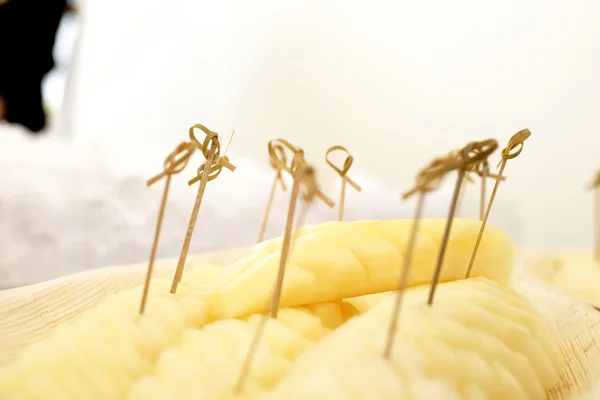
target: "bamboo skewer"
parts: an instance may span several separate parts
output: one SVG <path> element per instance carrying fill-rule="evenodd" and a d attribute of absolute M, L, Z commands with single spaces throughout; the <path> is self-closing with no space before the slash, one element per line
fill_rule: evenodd
<path fill-rule="evenodd" d="M 440 277 L 446 250 L 453 221 L 460 192 L 465 174 L 464 168 L 458 168 L 458 174 L 451 203 L 443 236 L 439 251 L 435 270 L 427 303 L 430 307 L 433 304 L 435 293 Z"/>
<path fill-rule="evenodd" d="M 294 219 L 300 186 L 302 184 L 306 185 L 308 192 L 303 198 L 303 202 L 307 207 L 311 205 L 316 192 L 316 186 L 314 174 L 314 170 L 305 163 L 300 154 L 297 154 L 294 158 L 293 163 L 298 160 L 294 169 L 294 185 L 292 188 L 292 193 L 290 200 L 283 241 L 281 254 L 274 294 L 271 306 L 271 318 L 277 318 L 278 314 L 285 270 L 290 251 L 292 236 L 292 230 L 294 223 Z M 305 217 L 305 212 L 301 212 L 301 217 Z M 300 227 L 304 221 L 298 221 Z"/>
<path fill-rule="evenodd" d="M 456 156 L 451 155 L 444 159 L 436 159 L 426 168 L 417 175 L 417 183 L 414 189 L 404 194 L 402 199 L 406 199 L 418 192 L 417 204 L 408 243 L 404 254 L 402 270 L 399 279 L 395 295 L 395 301 L 384 350 L 384 358 L 390 360 L 402 304 L 403 296 L 408 283 L 414 250 L 418 233 L 426 194 L 438 188 L 441 181 L 447 172 L 457 167 L 459 161 Z"/>
<path fill-rule="evenodd" d="M 302 198 L 303 204 L 303 208 L 300 213 L 302 219 L 306 215 L 306 211 L 313 202 L 314 198 L 319 191 L 317 187 L 313 168 L 307 165 L 303 158 L 302 152 L 297 152 L 294 157 L 291 169 L 294 180 L 292 188 L 282 246 L 278 271 L 273 293 L 267 313 L 263 314 L 260 321 L 241 369 L 234 389 L 235 393 L 241 393 L 248 376 L 256 353 L 265 329 L 269 318 L 277 319 L 285 274 L 286 267 L 292 244 L 292 231 L 294 223 L 294 217 L 300 189 L 300 185 L 304 185 L 307 189 Z M 300 225 L 304 221 L 299 221 Z"/>
<path fill-rule="evenodd" d="M 346 185 L 347 183 L 354 189 L 359 192 L 361 192 L 362 188 L 350 178 L 347 174 L 353 163 L 353 157 L 344 146 L 337 145 L 329 148 L 326 152 L 325 159 L 328 165 L 336 171 L 341 178 L 341 184 L 339 205 L 338 214 L 338 221 L 343 221 L 345 203 Z M 342 151 L 347 155 L 343 166 L 341 169 L 334 164 L 329 158 L 329 155 L 336 151 Z"/>
<path fill-rule="evenodd" d="M 207 182 L 216 179 L 224 167 L 233 172 L 236 167 L 230 163 L 227 156 L 220 157 L 220 144 L 217 132 L 211 131 L 203 125 L 197 124 L 189 128 L 189 135 L 191 140 L 206 158 L 206 162 L 202 164 L 198 170 L 197 176 L 188 182 L 189 186 L 199 180 L 200 182 L 196 198 L 186 233 L 175 273 L 173 278 L 170 293 L 175 294 L 181 280 L 193 234 Z M 202 130 L 206 135 L 204 142 L 200 144 L 193 133 L 195 128 Z"/>
<path fill-rule="evenodd" d="M 524 146 L 524 142 L 531 136 L 531 132 L 527 129 L 523 129 L 511 137 L 506 148 L 503 149 L 501 154 L 502 158 L 499 164 L 498 178 L 495 183 L 487 207 L 475 245 L 466 274 L 466 278 L 469 278 L 473 267 L 480 244 L 485 228 L 500 182 L 502 179 L 503 174 L 507 161 L 516 157 L 522 152 Z M 511 152 L 515 149 L 518 149 L 514 152 Z"/>
<path fill-rule="evenodd" d="M 485 159 L 482 165 L 482 169 L 480 193 L 479 212 L 479 220 L 483 221 L 485 210 L 486 196 L 487 198 L 486 189 L 486 183 L 489 173 L 490 173 L 489 164 Z"/>
<path fill-rule="evenodd" d="M 458 173 L 453 195 L 441 244 L 437 259 L 428 299 L 427 304 L 432 307 L 436 289 L 440 279 L 445 254 L 451 231 L 453 221 L 456 214 L 456 208 L 460 193 L 460 190 L 467 170 L 474 164 L 488 157 L 491 153 L 497 149 L 498 145 L 496 141 L 492 139 L 483 141 L 470 143 L 458 152 L 461 162 L 457 169 Z"/>
<path fill-rule="evenodd" d="M 304 151 L 300 147 L 295 146 L 285 139 L 280 138 L 269 142 L 274 146 L 279 143 L 293 152 L 294 156 L 300 155 L 303 159 L 304 155 Z M 277 168 L 282 170 L 293 176 L 294 172 L 291 166 L 287 166 L 283 161 L 276 157 L 273 157 L 272 159 Z M 322 191 L 317 188 L 314 196 L 326 204 L 329 208 L 333 208 L 335 206 L 335 202 L 334 202 L 325 195 L 324 195 Z"/>
<path fill-rule="evenodd" d="M 483 220 L 487 203 L 487 179 L 493 179 L 497 180 L 499 179 L 503 181 L 506 180 L 504 176 L 500 177 L 496 174 L 490 172 L 489 161 L 488 163 L 487 157 L 479 162 L 473 164 L 469 171 L 474 173 L 480 177 L 481 181 L 480 191 L 479 208 L 479 219 Z"/>
<path fill-rule="evenodd" d="M 483 159 L 482 161 L 472 164 L 466 171 L 465 177 L 463 181 L 458 200 L 456 211 L 457 217 L 460 213 L 461 209 L 466 192 L 467 184 L 476 182 L 470 177 L 470 173 L 474 173 L 480 177 L 481 181 L 479 207 L 479 219 L 482 220 L 485 211 L 485 207 L 487 203 L 486 198 L 486 184 L 488 178 L 498 179 L 497 175 L 490 172 L 487 159 Z M 506 180 L 503 176 L 501 179 Z"/>
<path fill-rule="evenodd" d="M 455 211 L 455 215 L 460 215 L 460 211 L 461 211 L 464 200 L 465 195 L 468 182 L 469 183 L 474 183 L 474 181 L 465 170 L 464 180 L 463 178 L 459 192 L 459 196 L 457 200 L 456 210 Z"/>
<path fill-rule="evenodd" d="M 164 171 L 147 181 L 148 187 L 155 183 L 162 178 L 166 177 L 157 220 L 154 237 L 147 270 L 145 280 L 139 312 L 140 316 L 144 313 L 146 306 L 158 244 L 159 240 L 171 182 L 172 176 L 182 171 L 187 165 L 195 149 L 193 143 L 187 142 L 183 142 L 164 160 Z"/>
<path fill-rule="evenodd" d="M 276 173 L 269 195 L 266 208 L 261 225 L 258 240 L 258 242 L 263 242 L 271 209 L 275 194 L 277 185 L 279 182 L 284 192 L 287 188 L 283 178 L 281 164 L 287 165 L 287 158 L 285 153 L 285 149 L 281 144 L 270 141 L 268 145 L 270 165 L 275 169 Z M 276 159 L 281 162 L 277 164 Z"/>

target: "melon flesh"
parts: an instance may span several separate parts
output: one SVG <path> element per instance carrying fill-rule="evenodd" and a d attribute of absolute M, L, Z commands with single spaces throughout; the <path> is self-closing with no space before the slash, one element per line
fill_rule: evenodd
<path fill-rule="evenodd" d="M 416 288 L 407 291 L 391 361 L 384 360 L 382 354 L 394 296 L 383 299 L 380 304 L 361 316 L 354 319 L 330 334 L 297 359 L 289 373 L 265 399 L 309 399 L 344 398 L 344 392 L 353 387 L 350 399 L 389 399 L 387 388 L 394 388 L 399 398 L 434 398 L 424 394 L 423 390 L 438 390 L 445 395 L 435 398 L 480 399 L 544 399 L 547 392 L 558 380 L 559 372 L 563 366 L 559 350 L 551 339 L 548 326 L 526 301 L 510 290 L 484 278 L 440 284 L 433 307 L 425 305 L 428 287 Z M 321 379 L 329 375 L 327 386 L 320 389 L 311 382 Z M 381 371 L 375 379 L 373 370 Z"/>
<path fill-rule="evenodd" d="M 282 398 L 385 398 L 401 396 L 408 398 L 490 398 L 489 389 L 467 378 L 473 374 L 482 382 L 498 386 L 499 395 L 517 399 L 543 392 L 561 364 L 542 320 L 520 296 L 492 282 L 508 283 L 512 277 L 515 249 L 506 235 L 491 227 L 486 230 L 472 276 L 490 278 L 440 284 L 435 308 L 423 308 L 426 288 L 414 287 L 407 292 L 395 353 L 398 363 L 390 364 L 380 359 L 393 297 L 389 291 L 395 288 L 411 224 L 411 220 L 328 223 L 298 230 L 286 274 L 279 319 L 269 321 L 242 398 L 254 399 L 282 392 Z M 281 238 L 258 244 L 248 256 L 227 267 L 205 266 L 185 273 L 177 295 L 167 294 L 171 279 L 154 279 L 145 316 L 138 317 L 141 287 L 110 296 L 72 322 L 58 327 L 49 337 L 29 347 L 11 368 L 0 374 L 0 395 L 10 392 L 14 399 L 216 399 L 238 398 L 231 392 L 262 313 L 266 310 L 279 263 Z M 463 279 L 481 222 L 457 219 L 454 223 L 442 275 L 442 282 Z M 431 279 L 446 220 L 423 220 L 415 251 L 410 286 L 428 284 Z M 468 365 L 462 373 L 455 363 L 457 356 Z M 297 391 L 296 384 L 307 388 Z"/>
<path fill-rule="evenodd" d="M 297 238 L 288 261 L 280 307 L 289 307 L 334 301 L 346 298 L 394 290 L 402 267 L 403 256 L 413 220 L 388 220 L 329 223 L 326 229 L 313 231 Z M 217 319 L 242 316 L 265 311 L 272 292 L 279 264 L 280 252 L 274 251 L 257 258 L 246 258 L 227 267 L 228 271 L 217 280 L 206 298 L 212 318 Z M 515 249 L 509 238 L 501 230 L 488 226 L 485 231 L 471 277 L 483 276 L 502 283 L 508 283 L 512 279 L 515 256 Z M 456 219 L 453 224 L 441 276 L 441 282 L 463 279 L 467 269 L 481 223 L 474 220 Z M 409 282 L 410 286 L 429 283 L 432 278 L 439 248 L 446 223 L 446 219 L 424 219 L 416 242 Z"/>
<path fill-rule="evenodd" d="M 225 399 L 234 398 L 233 389 L 262 315 L 255 314 L 247 318 L 222 320 L 208 324 L 200 329 L 191 329 L 184 332 L 180 346 L 166 350 L 158 361 L 157 367 L 152 376 L 143 378 L 134 385 L 129 395 L 130 400 L 162 399 L 162 393 L 168 393 L 172 398 L 183 399 L 194 399 L 189 394 L 191 385 L 185 382 L 193 381 L 192 386 L 205 391 L 209 399 Z M 242 394 L 242 398 L 256 398 L 278 383 L 291 367 L 295 359 L 305 352 L 347 319 L 338 303 L 329 303 L 307 308 L 281 309 L 278 319 L 269 319 Z"/>

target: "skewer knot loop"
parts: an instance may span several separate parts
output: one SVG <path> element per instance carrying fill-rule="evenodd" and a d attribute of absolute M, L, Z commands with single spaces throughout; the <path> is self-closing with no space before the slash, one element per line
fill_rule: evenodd
<path fill-rule="evenodd" d="M 210 156 L 210 152 L 214 149 L 212 164 L 208 166 L 209 170 L 207 181 L 212 181 L 218 177 L 224 167 L 232 171 L 234 171 L 236 167 L 229 162 L 229 158 L 226 156 L 220 157 L 220 146 L 219 135 L 200 124 L 196 124 L 189 129 L 189 136 L 192 142 L 203 154 L 207 161 L 200 166 L 195 177 L 188 181 L 188 185 L 191 185 L 201 180 L 202 175 L 207 165 L 206 165 Z M 206 135 L 202 144 L 196 139 L 194 132 L 195 127 L 202 130 Z"/>
<path fill-rule="evenodd" d="M 303 153 L 303 150 L 295 146 L 285 139 L 279 138 L 280 139 L 271 140 L 268 144 L 268 148 L 270 161 L 272 166 L 277 169 L 285 171 L 291 174 L 292 172 L 292 167 L 287 165 L 287 160 L 285 156 L 285 148 L 289 149 L 294 155 L 294 156 L 298 153 Z M 280 150 L 276 150 L 279 148 Z"/>
<path fill-rule="evenodd" d="M 303 196 L 303 200 L 308 203 L 312 203 L 319 189 L 316 180 L 315 172 L 314 168 L 305 163 L 296 171 L 297 179 L 299 179 L 300 183 L 304 185 L 305 189 Z"/>
<path fill-rule="evenodd" d="M 440 157 L 435 159 L 417 174 L 415 187 L 402 195 L 403 199 L 407 199 L 417 192 L 429 192 L 437 189 L 441 183 L 442 180 L 447 173 L 458 168 L 461 164 L 461 160 L 457 153 L 458 152 L 453 152 L 444 157 Z"/>
<path fill-rule="evenodd" d="M 336 145 L 329 148 L 326 152 L 326 156 L 325 156 L 327 164 L 332 168 L 343 178 L 345 177 L 351 167 L 353 163 L 353 157 L 346 148 L 340 145 Z M 346 158 L 344 161 L 343 167 L 341 169 L 334 164 L 329 158 L 329 155 L 336 151 L 341 151 L 346 154 Z"/>
<path fill-rule="evenodd" d="M 284 181 L 282 171 L 286 169 L 281 167 L 287 167 L 287 158 L 284 146 L 276 141 L 270 141 L 268 145 L 269 156 L 270 166 L 276 170 L 276 179 L 280 184 L 283 190 L 286 192 L 287 188 Z"/>
<path fill-rule="evenodd" d="M 166 157 L 163 164 L 163 171 L 147 181 L 147 186 L 150 186 L 165 176 L 170 176 L 181 172 L 187 165 L 195 149 L 194 144 L 189 142 L 182 142 L 177 146 L 175 150 Z"/>
<path fill-rule="evenodd" d="M 219 137 L 217 133 L 210 130 L 204 126 L 200 124 L 194 124 L 189 130 L 189 136 L 191 140 L 195 145 L 202 153 L 207 160 L 209 157 L 209 153 L 212 147 L 212 146 L 216 146 L 215 157 L 218 157 L 220 154 L 220 144 Z M 204 140 L 201 145 L 195 136 L 194 131 L 195 128 L 202 130 L 206 135 Z"/>
<path fill-rule="evenodd" d="M 498 142 L 494 139 L 488 139 L 482 141 L 469 143 L 459 151 L 459 155 L 462 161 L 461 166 L 463 169 L 473 171 L 476 167 L 477 164 L 481 163 L 485 160 L 498 148 Z"/>
<path fill-rule="evenodd" d="M 501 153 L 502 159 L 498 165 L 500 165 L 503 161 L 517 157 L 522 151 L 524 146 L 524 142 L 531 136 L 531 132 L 527 129 L 523 129 L 511 137 L 509 141 L 507 146 L 503 149 Z"/>
<path fill-rule="evenodd" d="M 291 168 L 294 179 L 297 179 L 299 183 L 305 187 L 305 191 L 303 195 L 303 200 L 306 202 L 311 203 L 319 192 L 319 189 L 316 180 L 314 168 L 308 165 L 304 157 L 304 153 L 302 149 L 298 149 L 291 162 Z"/>
<path fill-rule="evenodd" d="M 216 179 L 220 174 L 222 172 L 223 166 L 222 164 L 212 164 L 210 167 L 209 174 L 206 182 Z M 197 170 L 197 176 L 193 178 L 188 181 L 188 185 L 192 185 L 201 179 L 203 173 L 207 163 L 203 163 Z M 227 155 L 221 158 L 229 162 Z"/>

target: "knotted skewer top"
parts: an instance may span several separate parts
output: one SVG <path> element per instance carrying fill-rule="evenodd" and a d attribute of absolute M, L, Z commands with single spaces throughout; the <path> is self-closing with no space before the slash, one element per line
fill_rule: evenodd
<path fill-rule="evenodd" d="M 279 138 L 280 139 L 271 140 L 268 144 L 268 149 L 270 161 L 271 165 L 276 169 L 280 171 L 284 171 L 290 174 L 293 174 L 292 167 L 293 161 L 288 167 L 287 163 L 287 159 L 285 155 L 285 148 L 289 149 L 294 155 L 294 157 L 299 153 L 303 155 L 303 151 L 300 147 L 295 146 L 285 139 Z"/>
<path fill-rule="evenodd" d="M 362 189 L 357 183 L 347 176 L 347 174 L 353 163 L 353 157 L 346 148 L 340 145 L 336 145 L 329 148 L 326 152 L 325 159 L 327 164 L 344 180 L 349 184 L 356 190 L 360 192 Z M 336 151 L 343 151 L 346 155 L 343 166 L 341 169 L 337 166 L 329 159 L 329 155 Z"/>
<path fill-rule="evenodd" d="M 473 172 L 481 178 L 487 177 L 496 179 L 505 180 L 505 178 L 489 172 L 489 167 L 488 158 L 498 147 L 497 141 L 493 139 L 490 139 L 479 142 L 474 142 L 469 145 L 474 145 L 470 151 L 474 157 L 472 162 L 467 167 L 467 172 Z"/>
<path fill-rule="evenodd" d="M 471 168 L 476 164 L 481 163 L 485 160 L 498 148 L 498 142 L 494 139 L 489 139 L 477 142 L 472 142 L 468 144 L 463 148 L 459 150 L 460 156 L 463 160 L 464 164 L 461 166 L 467 170 Z"/>
<path fill-rule="evenodd" d="M 221 172 L 223 167 L 228 169 L 233 172 L 236 168 L 236 166 L 229 162 L 229 158 L 226 156 L 220 156 L 221 145 L 219 139 L 219 135 L 200 124 L 196 124 L 189 129 L 189 136 L 193 144 L 200 150 L 207 161 L 200 166 L 195 177 L 188 181 L 188 185 L 191 185 L 201 180 L 202 175 L 210 156 L 210 153 L 214 147 L 215 149 L 212 162 L 210 166 L 209 175 L 207 181 L 211 181 L 217 178 Z M 206 135 L 202 144 L 196 139 L 194 132 L 195 127 L 202 130 Z"/>
<path fill-rule="evenodd" d="M 501 177 L 497 174 L 491 173 L 489 170 L 489 163 L 487 159 L 482 160 L 472 164 L 468 171 L 474 173 L 481 178 L 487 177 L 485 178 L 499 179 L 503 181 L 507 178 L 503 176 Z"/>
<path fill-rule="evenodd" d="M 181 142 L 174 151 L 167 156 L 164 162 L 164 169 L 162 172 L 151 178 L 147 182 L 147 186 L 150 186 L 166 176 L 170 176 L 180 172 L 186 167 L 196 147 L 193 142 Z"/>
<path fill-rule="evenodd" d="M 407 199 L 417 192 L 429 192 L 437 189 L 441 183 L 442 178 L 449 172 L 460 167 L 463 162 L 457 153 L 453 152 L 444 157 L 437 158 L 419 172 L 416 177 L 416 184 L 414 188 L 406 192 L 402 196 L 403 199 Z"/>
<path fill-rule="evenodd" d="M 298 167 L 306 164 L 304 160 L 304 150 L 294 145 L 286 140 L 280 138 L 270 141 L 268 145 L 269 155 L 272 163 L 277 169 L 285 171 L 293 176 Z M 289 167 L 284 160 L 285 159 L 280 158 L 275 149 L 277 145 L 281 145 L 285 148 L 289 149 L 295 155 Z M 314 196 L 318 197 L 322 201 L 331 208 L 335 206 L 335 203 L 321 192 L 318 188 L 315 188 Z"/>
<path fill-rule="evenodd" d="M 482 163 L 498 148 L 497 140 L 489 139 L 478 142 L 471 142 L 461 149 L 450 152 L 447 156 L 434 159 L 431 163 L 421 170 L 417 175 L 416 184 L 414 188 L 404 193 L 402 198 L 406 199 L 418 192 L 429 192 L 437 189 L 441 183 L 442 178 L 448 173 L 457 169 L 473 170 L 477 164 Z"/>
<path fill-rule="evenodd" d="M 294 155 L 291 164 L 291 169 L 294 176 L 305 189 L 303 196 L 303 200 L 308 203 L 312 202 L 319 191 L 316 180 L 314 168 L 308 165 L 305 159 L 302 151 L 300 151 Z"/>
<path fill-rule="evenodd" d="M 287 165 L 287 158 L 284 147 L 282 144 L 272 140 L 268 143 L 269 159 L 271 167 L 276 170 L 276 179 L 280 184 L 283 190 L 286 191 L 287 189 L 283 178 L 282 171 L 283 170 L 278 163 L 279 160 L 283 165 Z"/>
<path fill-rule="evenodd" d="M 502 158 L 498 165 L 498 166 L 503 162 L 509 159 L 512 159 L 518 156 L 522 151 L 524 146 L 524 142 L 531 136 L 531 132 L 527 129 L 523 129 L 515 134 L 511 137 L 507 146 L 502 150 L 501 155 Z M 516 151 L 512 151 L 516 149 Z"/>

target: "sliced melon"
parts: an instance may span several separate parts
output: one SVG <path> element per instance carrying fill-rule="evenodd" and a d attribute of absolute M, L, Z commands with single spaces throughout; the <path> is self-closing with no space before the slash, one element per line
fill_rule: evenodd
<path fill-rule="evenodd" d="M 403 256 L 413 220 L 389 220 L 330 223 L 328 229 L 318 230 L 300 237 L 295 242 L 288 262 L 281 301 L 281 307 L 290 307 L 315 303 L 323 303 L 346 298 L 394 290 L 402 267 Z M 244 259 L 228 267 L 227 273 L 220 277 L 206 299 L 213 319 L 236 317 L 265 311 L 271 294 L 279 265 L 280 253 L 276 251 L 255 259 Z M 501 231 L 489 226 L 484 234 L 471 276 L 483 276 L 504 283 L 511 281 L 515 257 L 515 249 L 509 238 Z M 480 221 L 457 219 L 453 225 L 441 277 L 442 282 L 450 281 L 464 278 L 480 226 Z M 445 219 L 422 220 L 415 249 L 409 282 L 410 286 L 428 283 L 431 281 L 445 225 Z"/>
<path fill-rule="evenodd" d="M 391 361 L 384 360 L 382 356 L 394 297 L 384 298 L 380 304 L 361 316 L 350 321 L 326 337 L 297 359 L 289 373 L 271 392 L 267 399 L 325 399 L 332 393 L 345 393 L 350 385 L 353 389 L 347 398 L 356 399 L 390 399 L 385 388 L 395 388 L 399 398 L 426 398 L 421 390 L 437 388 L 446 395 L 437 398 L 528 399 L 544 399 L 547 392 L 557 381 L 563 364 L 558 347 L 551 339 L 548 324 L 531 309 L 526 301 L 512 291 L 485 278 L 440 284 L 433 307 L 426 306 L 427 286 L 407 290 Z M 335 371 L 335 379 L 331 378 L 321 389 L 312 383 L 330 375 Z M 378 385 L 370 370 L 380 369 Z"/>

